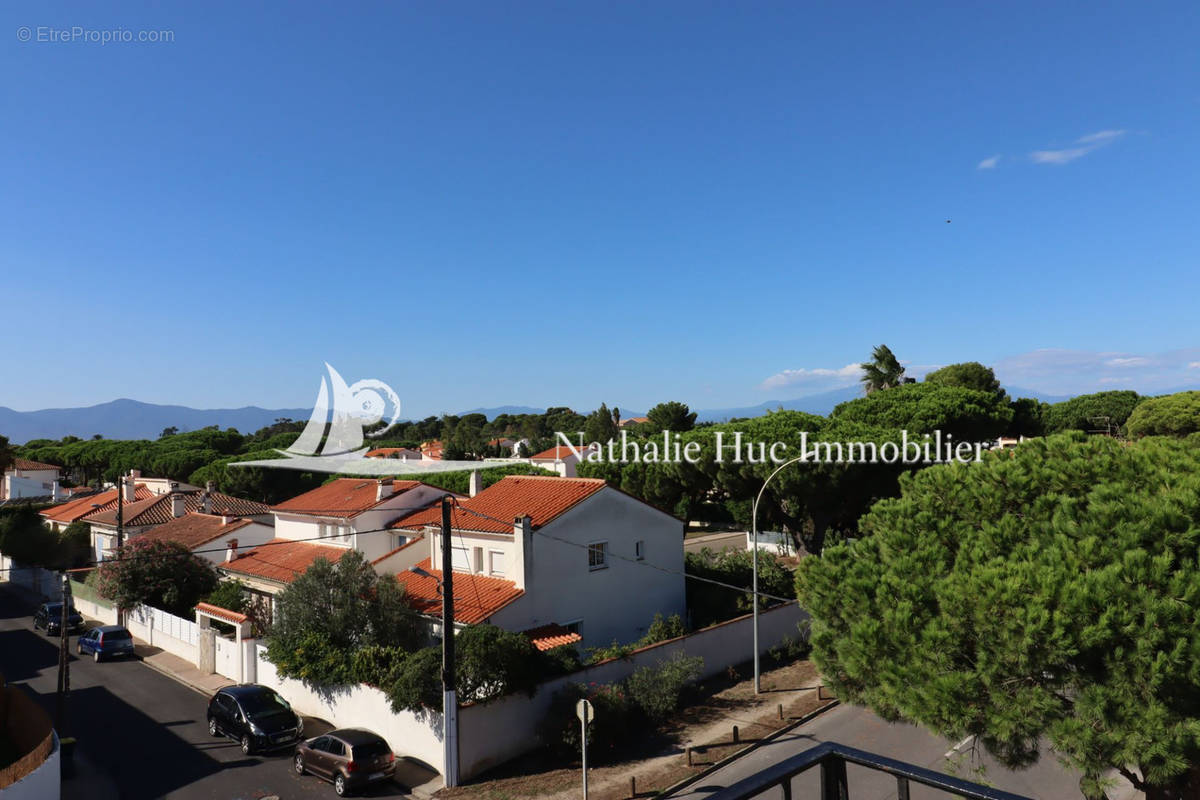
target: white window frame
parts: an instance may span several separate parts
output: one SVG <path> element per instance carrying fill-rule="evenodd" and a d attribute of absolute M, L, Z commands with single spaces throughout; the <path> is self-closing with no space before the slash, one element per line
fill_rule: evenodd
<path fill-rule="evenodd" d="M 488 575 L 501 576 L 506 575 L 506 571 L 507 553 L 501 549 L 489 549 L 486 554 Z M 501 569 L 497 570 L 495 567 L 497 557 L 499 557 L 501 565 Z"/>
<path fill-rule="evenodd" d="M 588 567 L 589 571 L 596 571 L 608 568 L 608 540 L 588 542 Z M 598 553 L 600 557 L 597 561 L 593 557 Z"/>

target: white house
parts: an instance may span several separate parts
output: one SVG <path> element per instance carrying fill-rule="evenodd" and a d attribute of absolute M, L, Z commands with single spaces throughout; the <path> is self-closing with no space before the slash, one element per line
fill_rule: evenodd
<path fill-rule="evenodd" d="M 164 494 L 151 494 L 148 498 L 137 500 L 131 478 L 124 478 L 125 497 L 120 510 L 114 502 L 83 518 L 91 525 L 92 548 L 96 561 L 103 561 L 117 548 L 117 516 L 120 511 L 123 532 L 127 541 L 192 512 L 215 515 L 250 519 L 259 523 L 271 522 L 271 508 L 265 504 L 238 498 L 214 491 L 211 483 L 206 490 L 177 490 Z"/>
<path fill-rule="evenodd" d="M 184 545 L 197 556 L 216 566 L 227 560 L 231 550 L 235 552 L 240 547 L 256 547 L 274 538 L 274 529 L 272 525 L 246 518 L 192 511 L 137 535 L 137 540 L 166 541 Z"/>
<path fill-rule="evenodd" d="M 0 487 L 0 501 L 14 500 L 22 498 L 49 497 L 56 501 L 66 496 L 60 487 L 61 468 L 57 466 L 16 457 L 4 471 Z"/>
<path fill-rule="evenodd" d="M 564 445 L 558 445 L 529 457 L 529 461 L 532 465 L 556 472 L 561 476 L 571 478 L 577 477 L 577 464 L 597 445 L 591 444 L 586 446 L 573 449 Z"/>
<path fill-rule="evenodd" d="M 400 517 L 435 503 L 448 492 L 416 481 L 341 478 L 274 506 L 274 538 L 249 549 L 242 549 L 242 537 L 218 567 L 219 571 L 242 582 L 269 615 L 271 610 L 271 599 L 321 557 L 334 563 L 350 550 L 358 550 L 380 570 L 385 563 L 389 569 L 401 569 L 411 561 L 396 558 L 411 551 L 410 541 L 419 537 L 418 533 L 390 529 L 388 524 Z"/>
<path fill-rule="evenodd" d="M 597 646 L 640 639 L 655 615 L 686 614 L 682 521 L 598 480 L 541 476 L 508 476 L 472 497 L 458 500 L 452 514 L 451 556 L 454 567 L 455 622 L 461 625 L 488 622 L 512 631 L 561 630 L 580 634 L 585 645 Z M 424 540 L 410 546 L 424 552 L 417 566 L 424 574 L 404 570 L 396 575 L 421 611 L 436 618 L 441 613 L 439 589 L 441 559 L 440 508 L 432 508 L 407 515 L 392 524 L 397 530 L 424 534 Z"/>

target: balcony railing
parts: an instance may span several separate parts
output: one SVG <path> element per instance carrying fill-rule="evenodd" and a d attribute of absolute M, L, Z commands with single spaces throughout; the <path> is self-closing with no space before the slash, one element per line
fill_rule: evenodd
<path fill-rule="evenodd" d="M 910 800 L 910 784 L 916 783 L 970 800 L 1032 800 L 1026 797 L 968 781 L 914 765 L 832 742 L 826 742 L 785 760 L 708 796 L 710 800 L 747 800 L 758 797 L 777 787 L 781 788 L 783 800 L 799 800 L 800 796 L 793 793 L 793 778 L 815 766 L 820 770 L 819 800 L 848 800 L 852 797 L 847 779 L 847 764 L 853 764 L 895 776 L 897 800 Z"/>

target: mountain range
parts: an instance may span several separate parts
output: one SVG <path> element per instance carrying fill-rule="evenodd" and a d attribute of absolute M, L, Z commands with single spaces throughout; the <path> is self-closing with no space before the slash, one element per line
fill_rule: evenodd
<path fill-rule="evenodd" d="M 14 444 L 21 444 L 33 439 L 59 439 L 70 434 L 85 439 L 97 434 L 109 439 L 155 439 L 167 428 L 174 427 L 182 431 L 190 431 L 213 425 L 249 433 L 271 424 L 281 417 L 305 421 L 311 414 L 310 408 L 271 409 L 249 406 L 233 409 L 196 409 L 184 406 L 152 404 L 129 399 L 119 399 L 89 407 L 45 409 L 23 412 L 0 406 L 0 435 L 6 436 Z M 861 387 L 851 386 L 787 400 L 771 400 L 752 406 L 697 410 L 697 420 L 719 422 L 735 418 L 754 417 L 779 408 L 826 416 L 839 403 L 862 396 Z M 483 413 L 490 419 L 502 414 L 542 414 L 545 408 L 510 405 L 487 408 L 475 408 L 461 413 Z M 1068 398 L 1017 387 L 1006 387 L 1012 397 L 1033 397 L 1046 402 L 1057 402 Z M 645 416 L 645 412 L 629 410 L 618 405 L 623 418 Z"/>

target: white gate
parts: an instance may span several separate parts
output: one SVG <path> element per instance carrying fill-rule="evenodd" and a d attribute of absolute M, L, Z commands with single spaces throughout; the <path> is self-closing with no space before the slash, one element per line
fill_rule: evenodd
<path fill-rule="evenodd" d="M 215 638 L 215 671 L 235 681 L 242 680 L 239 648 L 234 640 L 218 635 Z"/>

